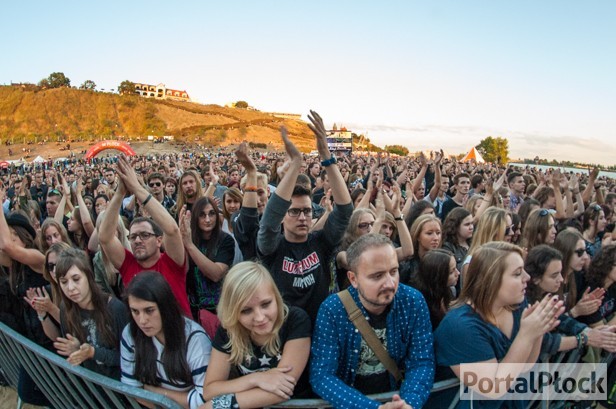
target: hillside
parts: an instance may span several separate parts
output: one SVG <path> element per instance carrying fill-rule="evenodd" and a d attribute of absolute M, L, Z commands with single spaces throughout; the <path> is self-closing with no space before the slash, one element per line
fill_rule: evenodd
<path fill-rule="evenodd" d="M 263 112 L 192 103 L 147 99 L 140 97 L 66 88 L 34 91 L 11 86 L 0 86 L 0 138 L 2 142 L 0 156 L 5 157 L 8 149 L 5 142 L 37 144 L 42 141 L 55 142 L 59 140 L 84 141 L 95 141 L 123 136 L 127 139 L 145 140 L 148 135 L 173 135 L 177 141 L 190 143 L 197 142 L 215 146 L 224 146 L 246 140 L 251 142 L 269 144 L 273 148 L 282 148 L 278 129 L 282 125 L 286 126 L 293 141 L 301 151 L 307 152 L 315 148 L 313 136 L 305 122 L 276 118 Z"/>

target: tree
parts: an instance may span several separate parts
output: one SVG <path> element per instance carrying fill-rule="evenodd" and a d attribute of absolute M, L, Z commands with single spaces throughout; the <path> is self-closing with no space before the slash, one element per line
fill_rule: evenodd
<path fill-rule="evenodd" d="M 118 89 L 118 93 L 122 95 L 124 94 L 128 94 L 130 95 L 135 93 L 135 83 L 132 82 L 128 80 L 126 80 L 121 82 L 117 89 Z"/>
<path fill-rule="evenodd" d="M 509 162 L 508 154 L 509 152 L 508 141 L 506 138 L 498 137 L 495 138 L 490 136 L 480 141 L 476 148 L 487 162 L 498 163 L 502 164 Z"/>
<path fill-rule="evenodd" d="M 38 85 L 45 88 L 51 88 L 70 87 L 70 78 L 66 77 L 64 73 L 60 72 L 55 72 L 50 74 L 47 78 L 41 80 Z"/>
<path fill-rule="evenodd" d="M 400 156 L 407 156 L 409 152 L 408 148 L 405 147 L 400 145 L 386 145 L 384 149 L 386 151 L 390 153 L 396 154 Z"/>
<path fill-rule="evenodd" d="M 83 81 L 85 82 L 81 84 L 79 88 L 81 89 L 90 90 L 94 90 L 96 89 L 96 85 L 94 81 L 90 80 Z"/>
<path fill-rule="evenodd" d="M 238 101 L 235 103 L 235 107 L 237 108 L 241 108 L 245 109 L 248 108 L 249 104 L 245 101 Z"/>

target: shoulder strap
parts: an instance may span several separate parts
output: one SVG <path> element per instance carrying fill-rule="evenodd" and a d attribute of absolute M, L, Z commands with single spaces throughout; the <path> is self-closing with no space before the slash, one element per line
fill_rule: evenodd
<path fill-rule="evenodd" d="M 369 347 L 372 349 L 380 361 L 393 376 L 398 383 L 402 378 L 402 376 L 396 364 L 392 359 L 378 338 L 376 334 L 353 299 L 348 290 L 344 290 L 337 293 L 342 302 L 347 312 L 347 314 L 350 320 L 359 331 Z"/>

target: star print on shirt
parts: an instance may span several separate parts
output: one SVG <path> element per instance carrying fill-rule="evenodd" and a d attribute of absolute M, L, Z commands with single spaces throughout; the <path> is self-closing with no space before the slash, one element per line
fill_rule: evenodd
<path fill-rule="evenodd" d="M 270 362 L 272 358 L 269 358 L 264 354 L 262 358 L 258 358 L 261 364 L 261 366 L 270 366 Z"/>

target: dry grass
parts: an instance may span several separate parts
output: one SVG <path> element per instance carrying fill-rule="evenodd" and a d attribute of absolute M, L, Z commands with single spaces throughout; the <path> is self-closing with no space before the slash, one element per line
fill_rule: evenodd
<path fill-rule="evenodd" d="M 276 118 L 263 112 L 229 108 L 213 105 L 146 99 L 138 96 L 128 96 L 73 89 L 54 89 L 39 91 L 31 91 L 9 86 L 0 86 L 0 137 L 2 141 L 11 140 L 16 143 L 27 141 L 38 142 L 46 138 L 52 142 L 60 138 L 74 141 L 80 137 L 85 140 L 100 140 L 109 139 L 116 135 L 144 139 L 148 135 L 174 135 L 177 140 L 191 143 L 198 139 L 216 141 L 222 145 L 236 143 L 242 139 L 260 143 L 273 143 L 280 147 L 278 130 L 281 125 L 286 126 L 293 141 L 305 152 L 315 148 L 311 133 L 305 122 Z M 7 148 L 3 145 L 0 149 L 0 159 L 7 159 Z M 45 154 L 35 153 L 47 157 L 47 150 L 53 150 L 49 142 L 45 147 Z M 65 156 L 66 153 L 57 155 L 49 153 L 53 156 Z M 33 151 L 36 145 L 30 145 Z"/>

